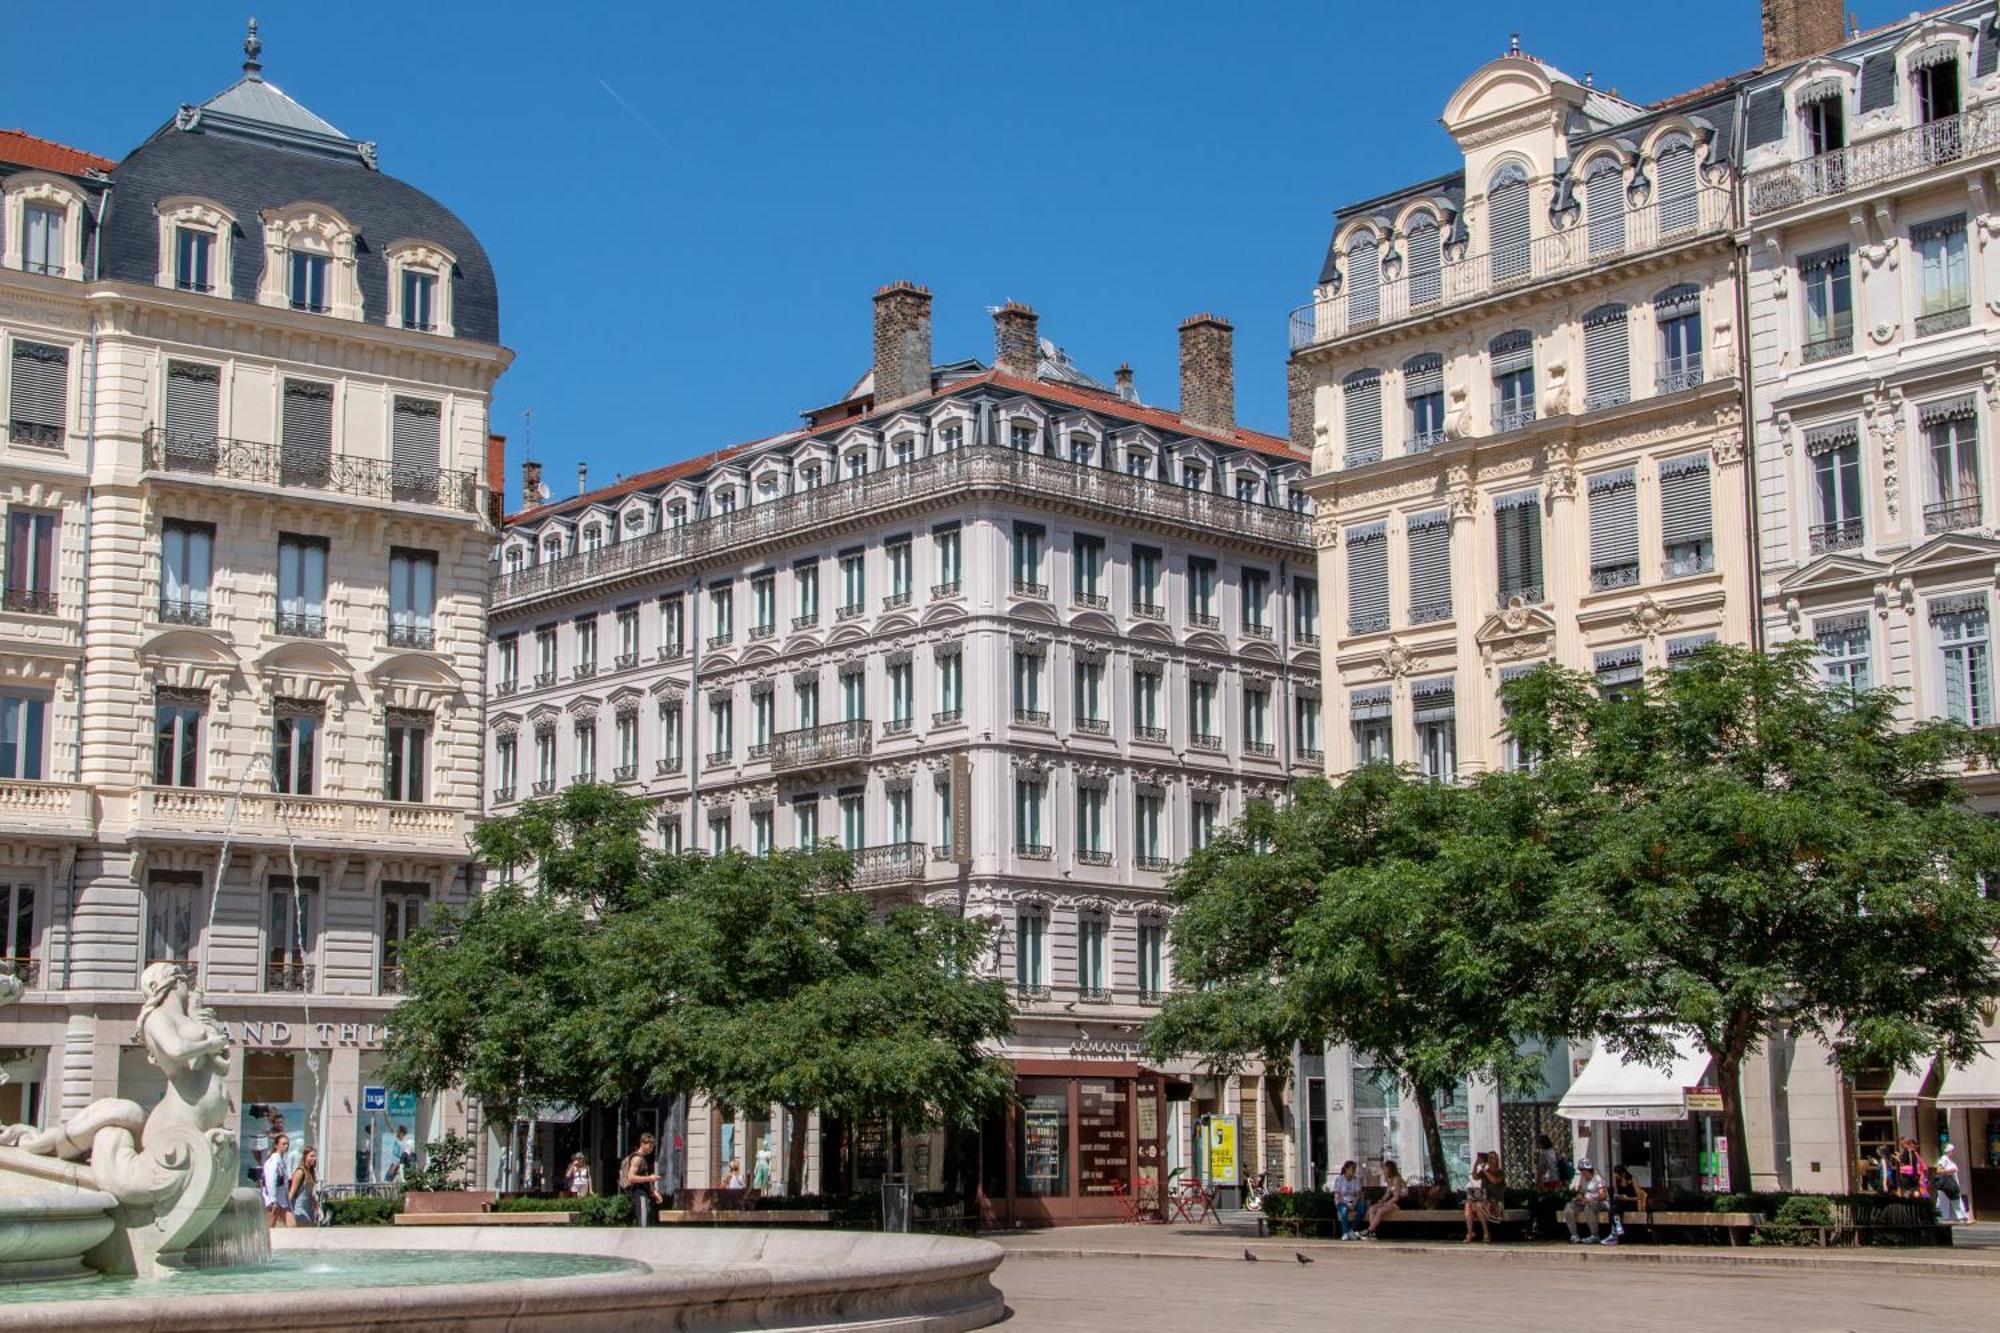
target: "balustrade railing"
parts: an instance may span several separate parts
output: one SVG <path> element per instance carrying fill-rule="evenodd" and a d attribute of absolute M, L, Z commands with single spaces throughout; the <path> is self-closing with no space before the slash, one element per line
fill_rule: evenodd
<path fill-rule="evenodd" d="M 479 510 L 477 476 L 472 471 L 398 465 L 391 461 L 316 450 L 286 449 L 280 444 L 175 432 L 157 426 L 148 428 L 145 439 L 146 466 L 150 470 L 325 492 L 397 504 L 418 504 L 475 513 Z"/>
<path fill-rule="evenodd" d="M 865 758 L 872 752 L 872 723 L 867 720 L 851 720 L 779 733 L 772 737 L 770 759 L 772 771 L 780 772 L 828 764 L 843 763 Z"/>
<path fill-rule="evenodd" d="M 1447 256 L 1438 268 L 1412 272 L 1407 260 L 1399 274 L 1384 276 L 1374 289 L 1352 285 L 1292 310 L 1288 337 L 1294 351 L 1356 332 L 1522 288 L 1544 280 L 1587 272 L 1688 241 L 1724 232 L 1733 224 L 1732 190 L 1726 185 L 1700 185 L 1694 192 L 1662 197 L 1657 189 L 1649 203 L 1623 211 L 1616 226 L 1594 225 L 1582 214 L 1565 226 L 1533 239 L 1527 246 Z"/>
<path fill-rule="evenodd" d="M 1893 134 L 1754 173 L 1746 180 L 1747 210 L 1754 217 L 1897 179 L 2000 147 L 2000 104 L 1989 104 Z"/>
<path fill-rule="evenodd" d="M 861 848 L 851 853 L 854 869 L 854 883 L 858 888 L 923 879 L 928 861 L 926 845 L 918 842 L 902 842 Z"/>
<path fill-rule="evenodd" d="M 1929 534 L 1979 527 L 1982 513 L 1981 497 L 1977 492 L 1928 504 L 1924 510 L 1925 530 Z"/>
<path fill-rule="evenodd" d="M 633 575 L 779 538 L 799 529 L 966 489 L 1077 503 L 1283 545 L 1311 548 L 1310 517 L 1302 513 L 999 446 L 969 446 L 750 506 L 501 574 L 495 583 L 495 604 L 503 605 L 609 578 Z"/>

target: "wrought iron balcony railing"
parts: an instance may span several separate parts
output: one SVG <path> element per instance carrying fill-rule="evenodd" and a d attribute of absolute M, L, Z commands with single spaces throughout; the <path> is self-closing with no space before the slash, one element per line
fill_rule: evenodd
<path fill-rule="evenodd" d="M 1014 595 L 1043 600 L 1047 600 L 1049 596 L 1049 588 L 1047 584 L 1016 577 L 1013 583 Z"/>
<path fill-rule="evenodd" d="M 264 989 L 268 992 L 312 992 L 315 988 L 316 968 L 310 964 L 291 962 L 267 962 L 264 975 Z"/>
<path fill-rule="evenodd" d="M 956 597 L 962 594 L 963 586 L 961 580 L 954 579 L 932 585 L 931 594 L 934 599 L 943 599 Z"/>
<path fill-rule="evenodd" d="M 42 589 L 7 587 L 0 596 L 0 605 L 10 612 L 52 616 L 58 612 L 57 594 L 51 589 Z"/>
<path fill-rule="evenodd" d="M 1164 872 L 1169 868 L 1171 863 L 1167 858 L 1151 854 L 1141 854 L 1135 858 L 1135 863 L 1138 869 L 1151 872 Z"/>
<path fill-rule="evenodd" d="M 1864 542 L 1864 521 L 1859 517 L 1812 525 L 1808 532 L 1810 552 L 1815 555 L 1857 547 Z"/>
<path fill-rule="evenodd" d="M 432 651 L 435 645 L 435 632 L 431 624 L 392 621 L 388 628 L 387 640 L 390 647 L 425 651 Z"/>
<path fill-rule="evenodd" d="M 1853 335 L 1850 331 L 1804 342 L 1801 353 L 1804 364 L 1810 364 L 1851 354 L 1853 347 Z"/>
<path fill-rule="evenodd" d="M 912 601 L 912 593 L 908 591 L 890 593 L 884 596 L 882 605 L 884 611 L 900 609 L 910 606 Z"/>
<path fill-rule="evenodd" d="M 1447 598 L 1424 603 L 1412 604 L 1409 610 L 1409 618 L 1412 624 L 1427 624 L 1451 619 L 1453 614 L 1452 603 Z M 1318 641 L 1316 635 L 1312 641 L 1312 646 L 1316 646 Z M 1301 644 L 1306 643 L 1302 637 Z"/>
<path fill-rule="evenodd" d="M 327 621 L 324 613 L 280 610 L 275 617 L 275 633 L 291 637 L 324 638 L 327 631 Z"/>
<path fill-rule="evenodd" d="M 854 870 L 854 884 L 858 887 L 870 887 L 922 879 L 929 859 L 925 843 L 903 842 L 861 848 L 851 853 Z"/>
<path fill-rule="evenodd" d="M 1132 613 L 1137 617 L 1150 620 L 1161 621 L 1166 620 L 1166 614 L 1164 606 L 1158 603 L 1141 601 L 1134 604 Z"/>
<path fill-rule="evenodd" d="M 1966 304 L 1918 315 L 1914 322 L 1916 335 L 1921 337 L 1968 327 L 1970 323 L 1970 309 Z"/>
<path fill-rule="evenodd" d="M 873 730 L 870 720 L 859 719 L 777 733 L 772 739 L 770 762 L 774 773 L 834 764 L 845 764 L 866 758 L 872 751 Z"/>
<path fill-rule="evenodd" d="M 1015 847 L 1016 855 L 1028 860 L 1049 860 L 1052 856 L 1052 847 L 1047 844 L 1023 842 L 1016 842 Z"/>
<path fill-rule="evenodd" d="M 882 731 L 884 736 L 896 736 L 909 734 L 913 726 L 913 719 L 906 716 L 898 718 L 891 718 L 884 722 Z"/>
<path fill-rule="evenodd" d="M 1703 369 L 1698 361 L 1687 363 L 1669 363 L 1658 371 L 1656 379 L 1656 392 L 1662 396 L 1696 387 L 1704 381 Z"/>
<path fill-rule="evenodd" d="M 61 447 L 66 434 L 61 426 L 13 418 L 8 425 L 11 442 L 40 447 Z"/>
<path fill-rule="evenodd" d="M 935 711 L 933 715 L 933 726 L 948 726 L 961 724 L 964 720 L 964 713 L 962 707 Z"/>
<path fill-rule="evenodd" d="M 1090 734 L 1105 735 L 1109 733 L 1109 721 L 1103 718 L 1087 717 L 1078 717 L 1075 724 L 1077 730 Z"/>
<path fill-rule="evenodd" d="M 1220 532 L 1304 550 L 1311 549 L 1310 518 L 1307 514 L 999 446 L 966 446 L 911 463 L 804 490 L 779 498 L 501 574 L 495 584 L 495 604 L 505 605 L 604 579 L 641 575 L 684 562 L 779 540 L 800 529 L 957 493 L 982 493 L 1010 499 L 1038 497 L 1087 505 L 1204 532 Z"/>
<path fill-rule="evenodd" d="M 315 450 L 286 449 L 278 444 L 175 432 L 156 426 L 145 432 L 146 466 L 151 471 L 208 476 L 220 479 L 317 491 L 389 503 L 426 505 L 471 513 L 479 512 L 477 476 L 472 471 L 399 466 L 390 461 Z"/>
<path fill-rule="evenodd" d="M 1168 732 L 1165 727 L 1146 725 L 1135 725 L 1133 731 L 1135 739 L 1160 743 L 1165 743 L 1168 739 Z"/>
<path fill-rule="evenodd" d="M 1275 755 L 1275 746 L 1273 742 L 1265 741 L 1245 741 L 1244 746 L 1245 753 L 1252 756 L 1271 757 Z"/>
<path fill-rule="evenodd" d="M 1703 185 L 1692 192 L 1663 197 L 1656 188 L 1648 203 L 1625 210 L 1613 224 L 1584 217 L 1520 246 L 1446 256 L 1436 268 L 1420 269 L 1406 261 L 1400 272 L 1371 287 L 1353 282 L 1291 311 L 1289 345 L 1295 351 L 1351 334 L 1556 279 L 1587 273 L 1699 239 L 1725 233 L 1733 224 L 1732 189 L 1727 185 Z"/>
<path fill-rule="evenodd" d="M 634 781 L 637 775 L 637 764 L 626 764 L 613 767 L 613 782 L 622 783 Z"/>
<path fill-rule="evenodd" d="M 1021 708 L 1017 707 L 1013 713 L 1013 720 L 1019 724 L 1041 727 L 1048 727 L 1052 725 L 1052 715 L 1047 711 Z"/>
<path fill-rule="evenodd" d="M 556 785 L 554 779 L 543 779 L 533 782 L 531 790 L 533 796 L 544 797 L 553 793 Z"/>
<path fill-rule="evenodd" d="M 1099 849 L 1080 849 L 1075 853 L 1075 858 L 1078 864 L 1094 866 L 1108 866 L 1112 864 L 1113 858 L 1110 852 Z"/>
<path fill-rule="evenodd" d="M 1219 751 L 1223 749 L 1223 739 L 1219 734 L 1205 733 L 1194 733 L 1189 738 L 1189 745 L 1191 749 L 1210 751 Z"/>
<path fill-rule="evenodd" d="M 493 789 L 492 795 L 493 801 L 497 804 L 511 803 L 515 797 L 515 788 L 511 786 L 501 786 Z"/>
<path fill-rule="evenodd" d="M 553 685 L 556 679 L 556 672 L 552 670 L 535 673 L 534 684 L 537 688 L 546 688 Z"/>
<path fill-rule="evenodd" d="M 1987 153 L 2000 145 L 2000 105 L 1988 104 L 1894 134 L 1757 172 L 1746 180 L 1748 213 L 1754 217 L 1886 182 Z"/>
<path fill-rule="evenodd" d="M 188 598 L 163 598 L 159 605 L 158 616 L 161 623 L 166 624 L 205 627 L 210 624 L 211 608 L 206 597 L 200 599 Z"/>
<path fill-rule="evenodd" d="M 1982 497 L 1977 492 L 1927 504 L 1924 511 L 1925 529 L 1928 534 L 1979 527 L 1982 515 Z"/>

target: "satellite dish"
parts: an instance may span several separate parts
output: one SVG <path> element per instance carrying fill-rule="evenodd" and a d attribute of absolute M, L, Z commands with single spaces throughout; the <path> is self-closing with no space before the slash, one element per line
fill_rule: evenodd
<path fill-rule="evenodd" d="M 536 489 L 536 499 L 538 503 L 547 503 L 551 497 L 552 493 L 549 487 L 545 484 L 539 484 Z"/>

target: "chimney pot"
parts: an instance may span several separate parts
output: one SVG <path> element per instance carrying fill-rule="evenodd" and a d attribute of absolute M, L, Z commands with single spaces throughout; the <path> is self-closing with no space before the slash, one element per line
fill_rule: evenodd
<path fill-rule="evenodd" d="M 1189 318 L 1180 325 L 1180 369 L 1181 383 L 1180 414 L 1187 423 L 1225 433 L 1234 432 L 1233 326 L 1223 318 L 1207 312 Z"/>
<path fill-rule="evenodd" d="M 879 407 L 928 394 L 931 386 L 932 348 L 931 321 L 931 295 L 926 287 L 903 280 L 880 287 L 874 297 L 874 402 Z"/>
<path fill-rule="evenodd" d="M 586 462 L 579 462 L 577 466 L 577 475 L 578 495 L 583 494 L 587 489 L 587 479 L 588 471 Z"/>
<path fill-rule="evenodd" d="M 1763 63 L 1766 68 L 1790 63 L 1836 47 L 1845 39 L 1845 0 L 1762 0 Z"/>
<path fill-rule="evenodd" d="M 1117 394 L 1121 399 L 1136 402 L 1137 398 L 1133 370 L 1129 363 L 1122 363 L 1115 372 L 1115 381 Z"/>
<path fill-rule="evenodd" d="M 536 461 L 524 460 L 521 469 L 522 491 L 522 505 L 524 509 L 534 507 L 542 503 L 540 492 L 542 483 L 543 465 Z"/>
<path fill-rule="evenodd" d="M 1003 373 L 1025 380 L 1036 379 L 1040 358 L 1037 314 L 1030 306 L 1010 300 L 994 311 L 995 341 L 995 368 Z"/>

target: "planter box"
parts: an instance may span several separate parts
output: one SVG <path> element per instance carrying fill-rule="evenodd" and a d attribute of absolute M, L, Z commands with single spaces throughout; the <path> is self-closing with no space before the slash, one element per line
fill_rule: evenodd
<path fill-rule="evenodd" d="M 484 1213 L 492 1211 L 498 1198 L 497 1191 L 405 1191 L 403 1197 L 405 1214 L 459 1213 Z"/>

